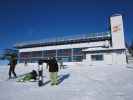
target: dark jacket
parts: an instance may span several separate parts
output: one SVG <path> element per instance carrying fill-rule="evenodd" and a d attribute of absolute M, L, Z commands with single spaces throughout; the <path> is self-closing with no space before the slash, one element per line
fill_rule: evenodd
<path fill-rule="evenodd" d="M 48 60 L 43 60 L 44 62 L 48 64 L 49 68 L 49 72 L 58 72 L 58 64 L 56 60 L 57 59 L 52 59 Z"/>
<path fill-rule="evenodd" d="M 9 63 L 9 65 L 14 66 L 17 64 L 17 59 L 11 59 Z"/>

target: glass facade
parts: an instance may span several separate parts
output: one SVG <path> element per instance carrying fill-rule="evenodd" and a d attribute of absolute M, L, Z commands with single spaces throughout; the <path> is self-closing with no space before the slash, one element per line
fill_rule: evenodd
<path fill-rule="evenodd" d="M 83 57 L 82 49 L 84 48 L 74 48 L 73 51 L 73 60 L 74 62 L 78 62 L 82 61 Z"/>
<path fill-rule="evenodd" d="M 74 62 L 78 62 L 82 61 L 83 57 L 84 56 L 73 56 L 73 60 Z"/>
<path fill-rule="evenodd" d="M 33 63 L 37 63 L 39 59 L 40 61 L 41 57 L 37 57 L 35 58 L 31 58 L 31 61 L 29 62 Z"/>
<path fill-rule="evenodd" d="M 69 49 L 65 49 L 51 50 L 39 51 L 27 52 L 23 52 L 19 54 L 19 61 L 21 62 L 25 62 L 25 61 L 33 63 L 38 61 L 39 59 L 51 57 L 56 57 L 58 61 L 59 60 L 62 60 L 64 62 L 81 62 L 84 57 L 83 58 L 82 48 L 73 48 Z"/>
<path fill-rule="evenodd" d="M 28 58 L 22 59 L 23 58 L 19 59 L 19 63 L 31 62 L 31 59 L 26 59 Z"/>
<path fill-rule="evenodd" d="M 21 52 L 20 54 L 19 52 L 19 57 L 22 58 L 30 58 L 31 56 L 31 52 Z"/>
<path fill-rule="evenodd" d="M 82 55 L 82 48 L 74 48 L 73 51 L 73 55 Z"/>
<path fill-rule="evenodd" d="M 70 56 L 66 57 L 57 57 L 58 62 L 59 61 L 62 60 L 64 62 L 72 62 L 72 57 Z"/>
<path fill-rule="evenodd" d="M 57 51 L 57 60 L 62 60 L 64 62 L 72 62 L 72 49 L 60 49 L 58 50 Z"/>
<path fill-rule="evenodd" d="M 42 57 L 42 51 L 33 51 L 32 53 L 31 51 L 31 56 L 34 57 Z"/>
<path fill-rule="evenodd" d="M 43 57 L 45 58 L 52 57 L 56 57 L 56 50 L 45 50 L 47 51 L 43 51 Z"/>
<path fill-rule="evenodd" d="M 72 49 L 59 49 L 61 50 L 57 50 L 57 56 L 71 56 L 72 52 Z"/>

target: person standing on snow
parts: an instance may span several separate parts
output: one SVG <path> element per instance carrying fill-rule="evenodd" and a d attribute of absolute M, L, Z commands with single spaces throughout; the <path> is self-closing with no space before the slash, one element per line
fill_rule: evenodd
<path fill-rule="evenodd" d="M 58 85 L 58 64 L 54 56 L 50 61 L 49 69 L 51 82 L 51 85 Z"/>
<path fill-rule="evenodd" d="M 55 58 L 56 57 L 52 57 L 48 60 L 43 60 L 43 62 L 47 63 L 49 67 L 49 71 L 51 83 L 51 85 L 58 85 L 58 64 Z"/>
<path fill-rule="evenodd" d="M 12 77 L 11 74 L 13 74 L 16 79 L 17 77 L 17 76 L 15 72 L 15 68 L 17 63 L 17 58 L 15 56 L 11 56 L 11 58 L 9 64 L 10 65 L 9 72 L 9 79 L 13 78 Z"/>

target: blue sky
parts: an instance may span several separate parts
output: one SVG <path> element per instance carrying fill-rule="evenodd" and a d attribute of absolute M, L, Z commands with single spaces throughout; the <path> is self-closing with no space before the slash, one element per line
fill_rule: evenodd
<path fill-rule="evenodd" d="M 47 38 L 64 36 L 78 34 L 82 34 L 96 32 L 101 32 L 108 31 L 109 21 L 109 17 L 113 14 L 118 13 L 123 14 L 123 15 L 125 34 L 126 41 L 130 43 L 133 38 L 133 28 L 132 30 L 133 22 L 133 15 L 132 11 L 133 9 L 133 5 L 132 7 L 133 1 L 131 0 L 0 0 L 0 50 L 7 48 L 11 48 L 15 43 L 26 41 L 34 40 L 38 40 Z"/>

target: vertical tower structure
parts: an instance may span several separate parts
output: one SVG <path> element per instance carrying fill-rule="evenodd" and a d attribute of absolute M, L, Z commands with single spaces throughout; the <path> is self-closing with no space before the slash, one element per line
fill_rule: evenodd
<path fill-rule="evenodd" d="M 111 30 L 112 38 L 112 48 L 115 49 L 125 49 L 125 44 L 124 35 L 123 22 L 122 15 L 118 14 L 116 14 L 110 17 Z"/>

